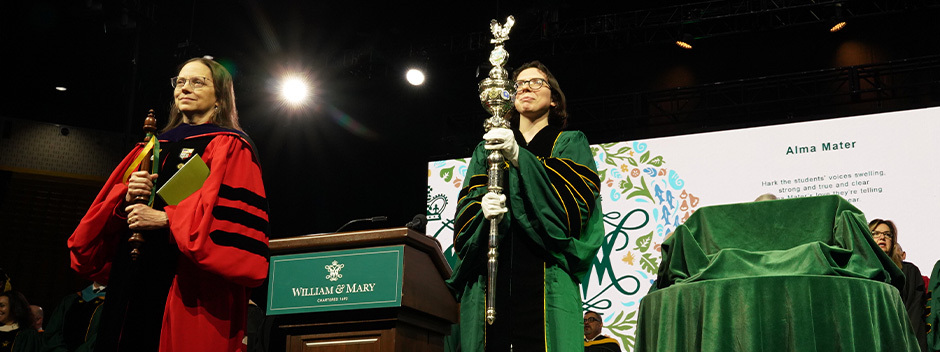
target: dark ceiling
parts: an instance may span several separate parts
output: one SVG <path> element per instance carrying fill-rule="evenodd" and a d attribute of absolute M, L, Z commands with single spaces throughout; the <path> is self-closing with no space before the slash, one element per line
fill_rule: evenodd
<path fill-rule="evenodd" d="M 215 0 L 124 1 L 106 0 L 5 1 L 0 7 L 0 44 L 7 81 L 0 117 L 36 120 L 72 126 L 123 132 L 136 137 L 148 109 L 156 109 L 158 119 L 166 114 L 171 91 L 167 83 L 181 61 L 209 54 L 232 70 L 242 124 L 261 149 L 275 237 L 333 230 L 350 218 L 389 214 L 390 226 L 403 224 L 414 214 L 424 212 L 426 161 L 465 156 L 482 133 L 483 110 L 476 100 L 476 84 L 486 72 L 490 20 L 512 14 L 517 22 L 507 43 L 511 67 L 538 58 L 552 68 L 568 95 L 573 128 L 584 130 L 594 143 L 716 130 L 940 104 L 938 89 L 938 1 L 785 0 L 592 2 L 561 0 L 538 2 L 395 2 Z M 314 82 L 315 100 L 302 111 L 283 107 L 275 97 L 275 81 L 285 72 L 302 72 Z M 425 67 L 429 75 L 427 85 L 415 88 L 403 83 L 404 69 L 414 64 Z M 834 34 L 825 31 L 838 6 L 850 20 L 845 30 Z M 677 48 L 671 42 L 683 32 L 696 37 L 696 48 L 690 51 Z M 864 82 L 871 72 L 893 75 L 894 80 Z M 865 95 L 866 89 L 894 95 Z M 765 94 L 740 94 L 773 90 Z"/>

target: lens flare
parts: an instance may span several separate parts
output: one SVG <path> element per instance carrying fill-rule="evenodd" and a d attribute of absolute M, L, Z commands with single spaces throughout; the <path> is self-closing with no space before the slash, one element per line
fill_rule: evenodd
<path fill-rule="evenodd" d="M 305 103 L 310 93 L 310 89 L 306 81 L 296 77 L 291 77 L 283 80 L 281 84 L 280 95 L 289 105 L 301 105 Z"/>
<path fill-rule="evenodd" d="M 406 78 L 408 82 L 412 85 L 417 86 L 423 84 L 425 80 L 425 76 L 423 72 L 417 69 L 409 69 L 406 74 Z"/>

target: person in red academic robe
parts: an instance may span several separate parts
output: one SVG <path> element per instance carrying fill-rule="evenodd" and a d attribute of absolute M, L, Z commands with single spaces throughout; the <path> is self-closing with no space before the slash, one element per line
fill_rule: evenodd
<path fill-rule="evenodd" d="M 231 75 L 223 66 L 208 58 L 196 58 L 183 63 L 177 77 L 173 78 L 174 99 L 167 127 L 158 137 L 160 148 L 157 173 L 139 170 L 139 157 L 150 146 L 140 143 L 115 169 L 68 241 L 73 269 L 87 278 L 107 285 L 107 294 L 95 351 L 243 351 L 249 292 L 266 278 L 268 270 L 268 210 L 258 157 L 248 136 L 238 126 Z M 200 188 L 176 204 L 168 204 L 160 197 L 154 197 L 153 208 L 130 202 L 137 196 L 149 196 L 164 184 L 188 161 L 198 155 L 209 168 L 209 175 Z M 128 239 L 131 232 L 141 232 L 145 240 L 135 261 L 130 258 Z"/>

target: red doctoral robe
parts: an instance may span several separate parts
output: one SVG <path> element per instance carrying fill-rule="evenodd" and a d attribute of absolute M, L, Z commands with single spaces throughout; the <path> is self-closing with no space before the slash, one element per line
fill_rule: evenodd
<path fill-rule="evenodd" d="M 250 288 L 261 285 L 268 273 L 268 213 L 260 167 L 247 137 L 240 132 L 208 124 L 199 126 L 182 125 L 160 136 L 161 144 L 168 147 L 161 154 L 161 166 L 156 189 L 177 169 L 177 161 L 188 159 L 193 154 L 199 154 L 211 170 L 208 178 L 200 189 L 176 205 L 163 205 L 170 227 L 162 231 L 165 237 L 146 235 L 139 263 L 146 263 L 147 246 L 165 245 L 176 256 L 162 255 L 164 266 L 169 267 L 164 291 L 158 291 L 157 301 L 166 292 L 159 337 L 159 351 L 244 351 L 246 317 Z M 140 286 L 132 280 L 150 280 L 136 275 L 149 271 L 133 269 L 134 275 L 117 274 L 119 267 L 149 264 L 128 264 L 125 241 L 130 235 L 123 209 L 127 187 L 123 178 L 126 171 L 143 148 L 141 143 L 130 153 L 113 172 L 68 241 L 72 268 L 88 279 L 108 284 L 108 302 L 113 300 L 111 288 L 121 280 L 132 283 L 124 286 Z M 114 336 L 116 350 L 155 350 L 157 335 L 132 342 L 138 328 L 146 325 L 122 318 L 115 324 L 120 326 Z M 132 288 L 127 288 L 126 300 L 132 305 L 139 296 Z M 114 310 L 125 310 L 119 316 L 135 316 L 125 305 Z M 159 307 L 163 302 L 145 303 L 137 306 Z M 98 345 L 108 344 L 99 336 Z"/>

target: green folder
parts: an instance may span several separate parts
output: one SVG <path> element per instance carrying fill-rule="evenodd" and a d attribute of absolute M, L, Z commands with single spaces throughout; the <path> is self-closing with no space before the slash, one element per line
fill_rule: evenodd
<path fill-rule="evenodd" d="M 179 169 L 156 193 L 169 205 L 177 205 L 184 199 L 195 192 L 200 189 L 209 175 L 210 171 L 208 167 L 197 153 Z"/>

